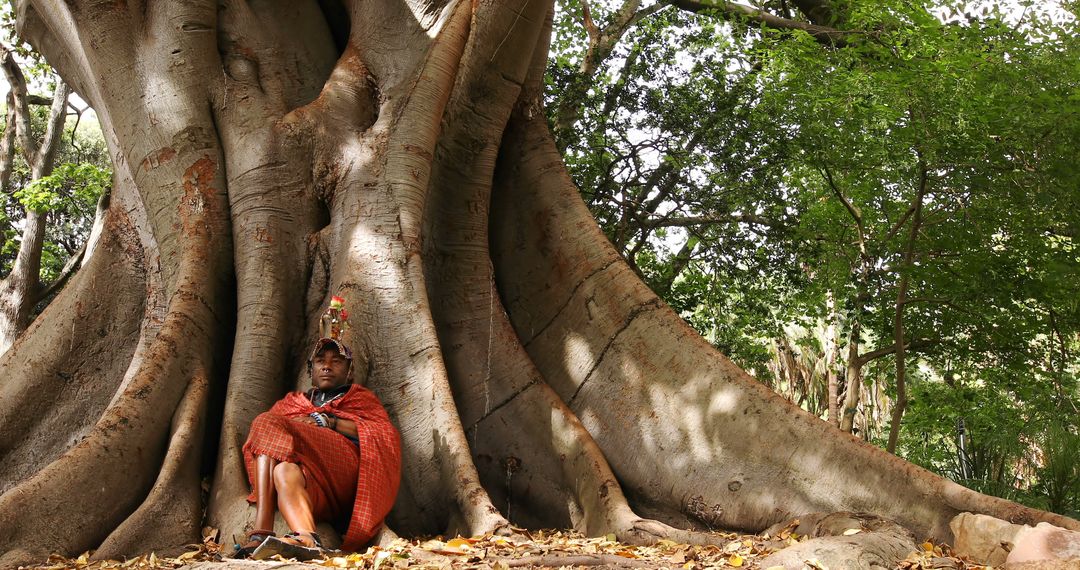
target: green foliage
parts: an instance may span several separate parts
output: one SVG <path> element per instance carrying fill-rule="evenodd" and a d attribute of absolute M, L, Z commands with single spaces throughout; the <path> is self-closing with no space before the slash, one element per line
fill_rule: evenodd
<path fill-rule="evenodd" d="M 1076 517 L 1080 513 L 1080 439 L 1075 425 L 1067 425 L 1058 418 L 1054 418 L 1042 433 L 1042 438 L 1039 444 L 1043 454 L 1043 459 L 1037 473 L 1037 482 L 1035 486 L 1042 496 L 1046 497 L 1046 509 Z"/>
<path fill-rule="evenodd" d="M 16 149 L 16 159 L 12 171 L 11 189 L 3 194 L 3 207 L 0 211 L 0 276 L 8 275 L 21 241 L 21 224 L 28 208 L 49 212 L 41 268 L 41 281 L 48 283 L 57 277 L 68 260 L 81 246 L 88 236 L 96 209 L 97 200 L 111 185 L 111 163 L 100 128 L 95 121 L 83 120 L 76 125 L 69 121 L 57 153 L 57 165 L 51 175 L 36 181 L 31 180 L 30 169 L 23 159 L 21 149 Z M 47 109 L 38 106 L 32 107 L 31 128 L 33 136 L 40 138 L 44 134 Z"/>
<path fill-rule="evenodd" d="M 53 211 L 63 206 L 69 200 L 79 204 L 94 204 L 111 184 L 111 170 L 91 163 L 74 164 L 66 162 L 56 167 L 51 174 L 34 180 L 12 194 L 24 206 L 39 213 Z"/>

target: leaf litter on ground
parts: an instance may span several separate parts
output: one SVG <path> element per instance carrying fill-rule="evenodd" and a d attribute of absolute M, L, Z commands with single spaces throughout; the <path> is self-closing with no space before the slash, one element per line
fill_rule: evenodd
<path fill-rule="evenodd" d="M 740 535 L 733 533 L 713 533 L 722 546 L 680 544 L 670 540 L 660 540 L 648 547 L 619 543 L 613 535 L 589 538 L 571 531 L 531 531 L 516 529 L 511 536 L 486 535 L 477 537 L 432 538 L 409 540 L 400 538 L 383 547 L 372 546 L 362 553 L 330 554 L 325 559 L 306 562 L 307 567 L 370 570 L 507 570 L 520 567 L 540 567 L 563 568 L 596 566 L 680 570 L 714 570 L 726 568 L 773 570 L 758 563 L 772 552 L 807 539 L 787 530 L 774 537 L 767 535 Z M 54 554 L 42 565 L 20 567 L 20 570 L 101 570 L 120 569 L 143 570 L 176 569 L 203 563 L 228 562 L 231 550 L 218 543 L 217 530 L 207 527 L 202 544 L 190 544 L 187 551 L 175 557 L 158 556 L 154 553 L 125 560 L 93 560 L 91 551 L 71 559 Z M 897 570 L 980 570 L 984 568 L 955 555 L 947 546 L 926 542 L 898 565 Z M 816 561 L 808 560 L 804 568 L 827 568 Z M 286 560 L 276 557 L 270 561 L 279 564 Z M 260 565 L 249 562 L 251 569 Z"/>

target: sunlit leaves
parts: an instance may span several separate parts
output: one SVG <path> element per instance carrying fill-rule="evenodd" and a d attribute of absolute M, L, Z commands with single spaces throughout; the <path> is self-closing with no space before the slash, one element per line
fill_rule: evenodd
<path fill-rule="evenodd" d="M 93 204 L 98 198 L 111 184 L 111 170 L 91 163 L 74 164 L 65 163 L 56 167 L 51 174 L 34 180 L 14 193 L 14 197 L 24 206 L 34 211 L 45 212 L 54 210 L 62 206 L 66 199 L 82 204 Z"/>
<path fill-rule="evenodd" d="M 0 248 L 0 276 L 6 275 L 20 245 L 22 224 L 27 208 L 48 212 L 45 242 L 42 255 L 41 278 L 46 284 L 57 276 L 70 256 L 77 251 L 87 237 L 92 223 L 98 198 L 111 184 L 110 161 L 100 129 L 96 122 L 84 117 L 76 132 L 72 132 L 73 121 L 69 121 L 57 154 L 57 166 L 51 175 L 39 181 L 31 180 L 30 169 L 17 151 L 9 191 L 4 195 L 3 210 L 0 214 L 0 231 L 3 239 Z M 34 137 L 42 137 L 48 110 L 40 106 L 32 106 L 31 126 Z"/>

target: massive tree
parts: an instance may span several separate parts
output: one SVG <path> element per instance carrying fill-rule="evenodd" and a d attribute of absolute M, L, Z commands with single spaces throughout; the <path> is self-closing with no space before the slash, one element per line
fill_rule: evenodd
<path fill-rule="evenodd" d="M 252 517 L 239 449 L 251 420 L 288 389 L 306 385 L 303 363 L 322 308 L 333 292 L 347 297 L 355 323 L 353 343 L 368 364 L 357 373 L 381 397 L 402 432 L 405 465 L 401 493 L 387 524 L 401 534 L 514 532 L 512 525 L 568 527 L 640 543 L 663 538 L 708 542 L 707 528 L 758 530 L 800 513 L 858 510 L 893 519 L 917 535 L 950 539 L 949 520 L 966 510 L 1019 522 L 1049 521 L 1075 530 L 1078 522 L 975 493 L 873 448 L 788 404 L 716 352 L 642 284 L 600 232 L 567 176 L 539 105 L 552 5 L 538 1 L 385 0 L 361 2 L 174 2 L 18 1 L 20 30 L 98 112 L 116 167 L 111 203 L 86 265 L 0 361 L 0 567 L 55 551 L 70 553 L 96 548 L 102 557 L 166 549 L 195 540 L 204 515 L 227 536 L 241 532 Z M 213 473 L 204 506 L 202 473 Z"/>

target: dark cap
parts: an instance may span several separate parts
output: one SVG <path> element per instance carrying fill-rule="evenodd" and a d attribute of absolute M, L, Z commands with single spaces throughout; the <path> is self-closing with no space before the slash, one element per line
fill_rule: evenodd
<path fill-rule="evenodd" d="M 314 345 L 312 352 L 309 356 L 308 363 L 312 363 L 315 357 L 329 345 L 333 345 L 342 356 L 351 361 L 353 358 L 352 352 L 347 346 L 336 339 L 328 337 L 324 337 L 317 340 Z"/>

